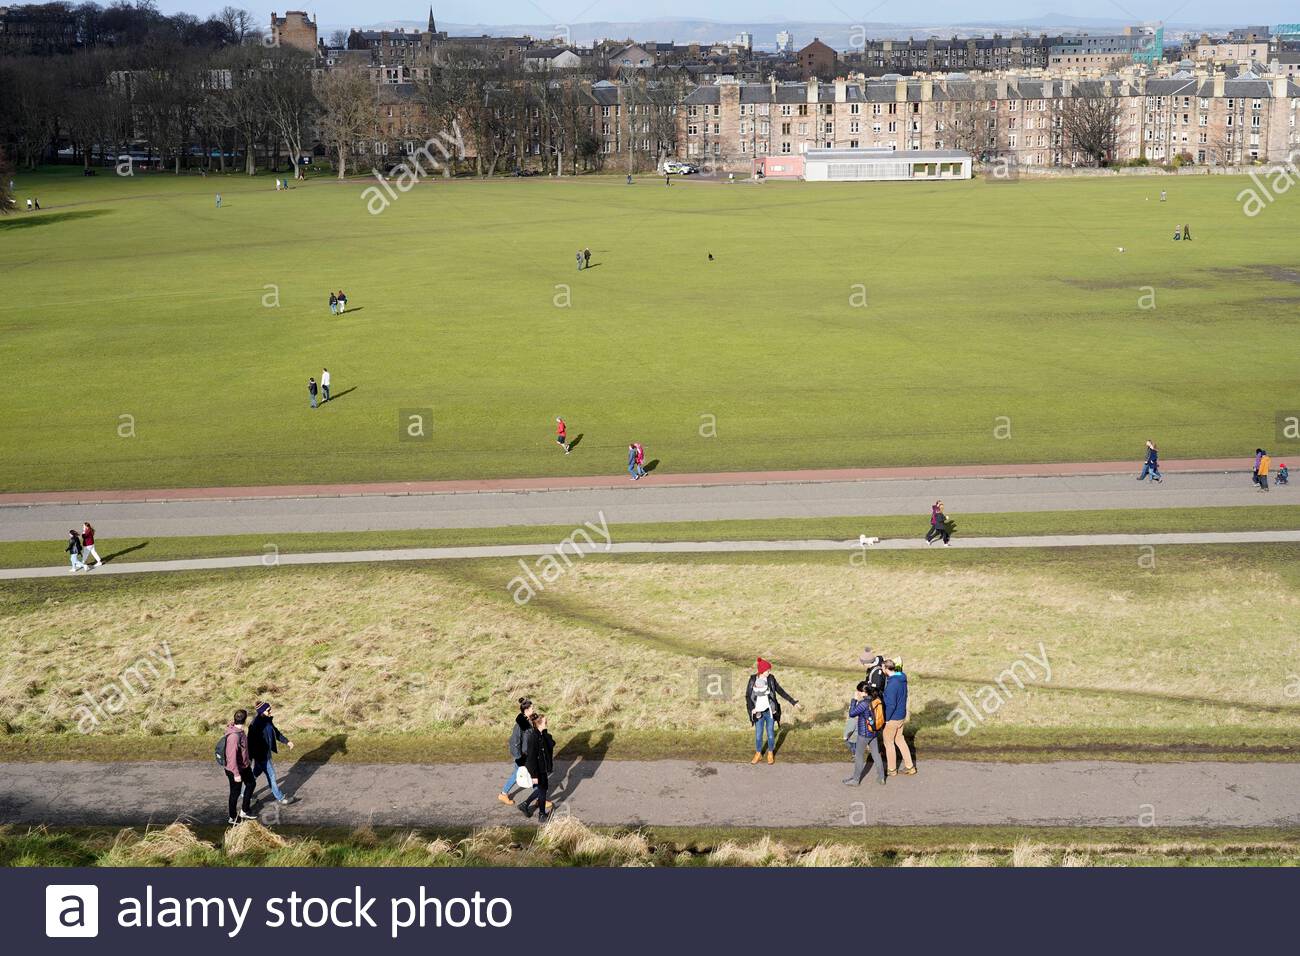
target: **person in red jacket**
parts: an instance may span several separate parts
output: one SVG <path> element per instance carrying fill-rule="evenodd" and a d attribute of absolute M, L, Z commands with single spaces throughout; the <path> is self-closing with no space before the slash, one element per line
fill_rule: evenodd
<path fill-rule="evenodd" d="M 94 529 L 88 522 L 84 522 L 82 531 L 83 561 L 86 555 L 94 558 L 96 567 L 102 566 L 102 561 L 95 548 L 95 533 Z"/>
<path fill-rule="evenodd" d="M 570 445 L 567 441 L 567 425 L 562 417 L 557 417 L 556 422 L 556 442 L 563 448 L 566 455 L 570 454 Z"/>
<path fill-rule="evenodd" d="M 248 740 L 244 725 L 247 719 L 247 710 L 239 709 L 234 712 L 232 722 L 227 726 L 224 739 L 225 753 L 224 769 L 229 783 L 228 814 L 228 823 L 233 824 L 245 819 L 257 819 L 252 809 L 252 800 L 257 778 L 252 771 Z M 241 789 L 243 793 L 243 808 L 237 808 Z"/>

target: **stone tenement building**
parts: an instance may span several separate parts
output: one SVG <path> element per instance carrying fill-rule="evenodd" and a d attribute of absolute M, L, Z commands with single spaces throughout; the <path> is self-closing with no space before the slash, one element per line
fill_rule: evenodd
<path fill-rule="evenodd" d="M 316 53 L 318 41 L 317 25 L 305 11 L 287 11 L 283 17 L 279 17 L 274 11 L 270 15 L 270 36 L 272 45 L 295 48 L 310 53 Z"/>
<path fill-rule="evenodd" d="M 1217 165 L 1282 160 L 1300 146 L 1295 120 L 1300 116 L 1300 86 L 1285 76 L 1258 77 L 1247 71 L 1234 76 L 1181 71 L 1165 78 L 1139 74 L 1090 79 L 1007 76 L 973 79 L 962 74 L 893 80 L 836 79 L 833 83 L 724 83 L 692 90 L 678 112 L 678 154 L 737 171 L 751 170 L 755 156 L 799 153 L 809 148 L 963 149 L 988 160 L 1000 156 L 1024 166 L 1068 166 L 1088 162 L 1071 145 L 1062 113 L 1070 100 L 1118 100 L 1116 160 L 1145 159 L 1164 164 L 1181 155 L 1199 164 Z"/>
<path fill-rule="evenodd" d="M 1061 39 L 1046 37 L 1003 37 L 996 34 L 991 38 L 947 39 L 931 38 L 924 40 L 867 40 L 861 49 L 846 51 L 841 57 L 842 62 L 854 71 L 870 77 L 877 77 L 890 73 L 906 74 L 963 71 L 999 71 L 1048 67 L 1050 46 Z"/>

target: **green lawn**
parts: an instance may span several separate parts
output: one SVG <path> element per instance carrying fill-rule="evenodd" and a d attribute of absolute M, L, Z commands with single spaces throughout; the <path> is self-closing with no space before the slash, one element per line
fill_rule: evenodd
<path fill-rule="evenodd" d="M 709 185 L 608 179 L 432 183 L 409 192 L 378 217 L 367 213 L 360 184 L 315 180 L 278 194 L 267 177 L 76 176 L 64 171 L 19 176 L 19 197 L 35 193 L 47 211 L 0 221 L 0 362 L 9 374 L 0 434 L 0 490 L 127 487 L 620 472 L 628 440 L 639 439 L 667 471 L 967 462 L 1135 458 L 1149 434 L 1169 457 L 1242 455 L 1274 439 L 1274 414 L 1294 398 L 1294 340 L 1300 321 L 1293 249 L 1300 203 L 1281 200 L 1250 220 L 1234 198 L 1246 180 L 1224 177 L 983 183 Z M 310 412 L 304 383 L 329 365 L 338 402 Z M 399 441 L 399 410 L 432 409 L 428 440 Z M 559 456 L 550 437 L 556 413 L 584 438 L 572 457 Z M 346 289 L 353 312 L 331 318 L 327 292 Z M 598 268 L 577 274 L 573 249 L 590 245 Z M 1190 221 L 1196 241 L 1172 243 L 1173 224 Z M 1138 308 L 1145 286 L 1155 288 L 1156 310 Z M 994 437 L 1000 415 L 1011 419 L 1011 438 Z M 849 304 L 857 283 L 866 288 L 867 308 Z M 118 436 L 129 415 L 135 436 Z"/>

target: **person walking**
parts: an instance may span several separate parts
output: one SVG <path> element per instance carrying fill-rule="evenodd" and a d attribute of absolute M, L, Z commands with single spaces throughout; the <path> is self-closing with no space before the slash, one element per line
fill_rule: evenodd
<path fill-rule="evenodd" d="M 780 697 L 784 699 L 797 708 L 799 703 L 783 689 L 771 671 L 772 664 L 759 656 L 756 662 L 756 673 L 749 675 L 746 691 L 746 704 L 755 736 L 755 752 L 750 764 L 757 764 L 763 759 L 764 739 L 766 734 L 766 759 L 768 764 L 773 764 L 777 740 L 776 736 L 781 717 Z"/>
<path fill-rule="evenodd" d="M 222 198 L 220 193 L 215 194 L 215 208 L 220 208 L 222 203 Z"/>
<path fill-rule="evenodd" d="M 526 762 L 523 745 L 524 736 L 531 727 L 530 719 L 535 711 L 533 701 L 521 696 L 518 700 L 519 712 L 515 718 L 508 744 L 509 753 L 514 763 L 511 769 L 511 773 L 498 795 L 498 800 L 507 805 L 513 806 L 512 789 L 519 785 L 518 779 L 519 768 L 524 767 Z"/>
<path fill-rule="evenodd" d="M 308 388 L 311 408 L 317 408 L 317 400 L 318 388 L 314 377 L 309 377 Z"/>
<path fill-rule="evenodd" d="M 278 743 L 283 743 L 292 751 L 295 745 L 274 725 L 271 702 L 257 702 L 255 709 L 255 715 L 248 732 L 248 749 L 252 764 L 252 776 L 255 782 L 258 776 L 265 774 L 273 798 L 282 805 L 289 805 L 298 801 L 295 797 L 284 795 L 278 784 L 276 771 L 273 762 L 273 755 L 278 752 Z"/>
<path fill-rule="evenodd" d="M 868 682 L 862 681 L 857 685 L 852 703 L 849 709 L 849 717 L 857 719 L 857 738 L 854 745 L 854 766 L 853 775 L 841 782 L 847 785 L 860 786 L 866 766 L 866 757 L 869 752 L 878 773 L 878 782 L 883 786 L 886 782 L 886 767 L 880 752 L 878 736 L 885 725 L 883 703 L 880 697 L 868 695 Z"/>
<path fill-rule="evenodd" d="M 1268 481 L 1268 476 L 1271 465 L 1271 459 L 1267 451 L 1263 451 L 1259 457 L 1256 472 L 1260 492 L 1266 492 L 1269 490 Z"/>
<path fill-rule="evenodd" d="M 636 443 L 630 443 L 628 447 L 628 470 L 631 480 L 636 480 L 639 478 L 637 465 L 636 450 Z"/>
<path fill-rule="evenodd" d="M 882 665 L 887 678 L 883 696 L 884 724 L 883 744 L 885 752 L 888 776 L 896 776 L 898 772 L 896 768 L 897 756 L 902 755 L 903 775 L 915 775 L 916 771 L 909 746 L 903 734 L 903 726 L 907 717 L 908 701 L 908 688 L 906 676 L 893 660 L 886 659 Z"/>
<path fill-rule="evenodd" d="M 584 263 L 582 251 L 577 249 L 576 254 L 577 270 L 581 272 L 584 267 Z"/>
<path fill-rule="evenodd" d="M 224 758 L 224 768 L 229 786 L 228 809 L 228 823 L 233 824 L 245 819 L 257 819 L 252 807 L 252 800 L 255 784 L 249 753 L 248 737 L 244 727 L 247 717 L 247 710 L 239 709 L 234 712 L 231 723 L 227 725 L 222 743 Z M 238 806 L 241 788 L 243 793 L 242 809 Z"/>
<path fill-rule="evenodd" d="M 1152 440 L 1146 440 L 1146 458 L 1137 480 L 1141 481 L 1150 476 L 1155 483 L 1161 483 L 1162 477 L 1158 468 L 1158 448 Z"/>
<path fill-rule="evenodd" d="M 327 403 L 330 399 L 330 374 L 327 368 L 323 368 L 320 384 L 321 392 L 323 397 L 322 401 Z"/>
<path fill-rule="evenodd" d="M 938 500 L 932 507 L 930 529 L 926 535 L 927 545 L 937 539 L 942 539 L 944 546 L 949 546 L 951 533 L 948 524 L 942 500 Z"/>
<path fill-rule="evenodd" d="M 343 314 L 346 310 L 347 301 L 347 297 L 344 291 L 340 290 L 337 295 L 337 298 L 339 314 Z"/>
<path fill-rule="evenodd" d="M 1265 451 L 1261 448 L 1257 448 L 1251 474 L 1252 478 L 1252 483 L 1258 487 L 1259 483 L 1259 466 Z"/>
<path fill-rule="evenodd" d="M 69 534 L 69 539 L 65 547 L 65 551 L 70 555 L 71 567 L 70 573 L 74 573 L 79 570 L 87 570 L 88 568 L 82 558 L 82 542 L 78 532 L 74 529 L 70 529 Z"/>
<path fill-rule="evenodd" d="M 338 310 L 338 302 L 336 294 L 331 291 L 329 297 L 329 306 L 331 314 L 337 314 Z"/>
<path fill-rule="evenodd" d="M 638 442 L 633 442 L 632 447 L 634 454 L 635 473 L 637 478 L 644 477 L 647 473 L 644 464 L 645 455 L 643 446 Z"/>
<path fill-rule="evenodd" d="M 95 567 L 100 567 L 103 563 L 95 547 L 95 529 L 87 522 L 83 522 L 83 528 L 80 534 L 83 552 L 82 550 L 83 562 L 87 555 L 94 558 L 95 562 Z"/>
<path fill-rule="evenodd" d="M 570 452 L 570 445 L 567 441 L 567 425 L 562 417 L 556 417 L 556 441 L 563 449 L 567 456 Z"/>
<path fill-rule="evenodd" d="M 590 267 L 591 252 L 589 248 L 584 247 L 582 254 L 583 256 L 583 265 L 584 269 Z"/>
<path fill-rule="evenodd" d="M 547 822 L 554 804 L 546 800 L 549 783 L 549 774 L 553 769 L 554 741 L 547 728 L 547 720 L 545 714 L 535 713 L 529 718 L 531 726 L 523 739 L 525 766 L 533 781 L 533 791 L 520 807 L 526 816 L 531 818 L 535 806 L 541 823 Z"/>

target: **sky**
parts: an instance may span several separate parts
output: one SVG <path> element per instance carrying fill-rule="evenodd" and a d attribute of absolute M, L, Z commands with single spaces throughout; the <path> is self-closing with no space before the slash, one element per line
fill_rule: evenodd
<path fill-rule="evenodd" d="M 1220 0 L 975 0 L 717 0 L 462 0 L 434 2 L 435 17 L 441 22 L 471 24 L 567 24 L 597 21 L 642 21 L 666 18 L 746 22 L 819 21 L 845 23 L 953 24 L 988 20 L 1011 21 L 1036 18 L 1048 13 L 1138 22 L 1149 20 L 1182 23 L 1274 24 L 1300 20 L 1300 8 L 1280 0 L 1249 0 L 1229 5 Z M 426 20 L 429 3 L 414 0 L 276 0 L 315 14 L 319 24 L 364 24 L 395 20 Z M 268 20 L 270 10 L 242 0 L 159 0 L 159 9 L 166 13 L 188 12 L 203 16 L 230 2 L 253 12 L 259 21 Z"/>

